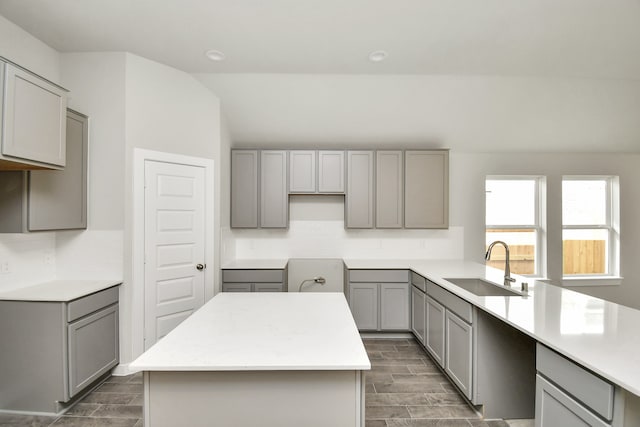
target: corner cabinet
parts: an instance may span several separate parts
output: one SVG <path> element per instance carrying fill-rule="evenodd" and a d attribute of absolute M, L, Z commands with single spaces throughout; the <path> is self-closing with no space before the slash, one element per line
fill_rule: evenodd
<path fill-rule="evenodd" d="M 87 225 L 87 186 L 88 152 L 88 116 L 68 109 L 66 123 L 66 153 L 67 165 L 64 170 L 20 171 L 0 171 L 0 232 L 14 233 L 36 231 L 75 229 L 85 229 Z"/>
<path fill-rule="evenodd" d="M 349 305 L 356 324 L 359 330 L 396 331 L 410 331 L 410 294 L 407 270 L 349 270 L 349 281 L 347 289 Z"/>
<path fill-rule="evenodd" d="M 404 207 L 404 228 L 448 228 L 449 208 L 449 150 L 406 150 L 405 155 L 405 184 Z"/>
<path fill-rule="evenodd" d="M 0 301 L 0 341 L 12 344 L 4 347 L 0 355 L 0 410 L 57 413 L 69 405 L 75 397 L 88 387 L 104 378 L 119 361 L 118 308 L 118 285 L 68 302 L 30 301 L 6 300 Z"/>
<path fill-rule="evenodd" d="M 66 164 L 66 127 L 65 123 L 67 104 L 67 91 L 60 87 L 18 66 L 0 58 L 0 74 L 3 84 L 3 94 L 1 112 L 2 121 L 0 152 L 0 169 L 7 170 L 52 169 L 63 169 Z"/>

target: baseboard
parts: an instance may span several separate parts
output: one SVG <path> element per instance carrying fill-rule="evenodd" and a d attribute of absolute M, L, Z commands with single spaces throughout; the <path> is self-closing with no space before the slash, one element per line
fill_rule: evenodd
<path fill-rule="evenodd" d="M 368 339 L 405 339 L 414 337 L 411 332 L 360 332 L 361 338 Z"/>

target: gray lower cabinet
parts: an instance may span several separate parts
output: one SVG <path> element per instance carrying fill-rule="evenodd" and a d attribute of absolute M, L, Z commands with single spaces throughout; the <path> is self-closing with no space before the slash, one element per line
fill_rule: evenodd
<path fill-rule="evenodd" d="M 536 377 L 536 427 L 555 427 L 602 426 L 621 425 L 620 420 L 615 420 L 614 407 L 623 403 L 615 400 L 615 387 L 609 382 L 542 345 L 538 344 L 536 350 L 536 368 L 538 373 Z"/>
<path fill-rule="evenodd" d="M 4 171 L 0 173 L 0 232 L 20 232 L 73 229 L 83 229 L 87 227 L 87 174 L 88 152 L 88 117 L 68 109 L 66 121 L 66 166 L 64 170 L 28 171 Z"/>
<path fill-rule="evenodd" d="M 428 295 L 427 294 L 425 307 L 426 319 L 426 338 L 425 347 L 430 352 L 434 359 L 441 367 L 445 367 L 444 351 L 445 353 L 445 307 Z"/>
<path fill-rule="evenodd" d="M 288 224 L 288 205 L 287 182 L 287 151 L 281 150 L 262 150 L 260 153 L 260 225 L 264 228 L 287 228 Z"/>
<path fill-rule="evenodd" d="M 288 290 L 286 284 L 287 270 L 286 269 L 222 269 L 222 292 L 285 292 Z"/>
<path fill-rule="evenodd" d="M 258 172 L 259 158 L 257 150 L 231 150 L 231 183 L 230 206 L 231 210 L 230 219 L 231 228 L 254 228 L 258 227 L 258 179 L 259 177 Z"/>
<path fill-rule="evenodd" d="M 3 88 L 0 92 L 0 127 L 0 169 L 16 170 L 41 169 L 64 169 L 66 162 L 66 130 L 65 121 L 67 105 L 67 91 L 60 87 L 18 66 L 0 58 L 0 82 Z"/>
<path fill-rule="evenodd" d="M 449 161 L 449 155 L 448 150 L 406 150 L 405 155 L 405 165 L 404 228 L 448 228 L 449 181 L 448 177 Z"/>
<path fill-rule="evenodd" d="M 472 388 L 473 334 L 472 326 L 447 309 L 445 316 L 445 371 L 467 398 L 471 398 Z"/>
<path fill-rule="evenodd" d="M 425 302 L 426 296 L 424 292 L 412 285 L 412 295 L 411 299 L 412 303 L 411 319 L 411 330 L 418 341 L 424 344 L 425 342 Z"/>
<path fill-rule="evenodd" d="M 359 330 L 382 331 L 410 331 L 410 293 L 407 270 L 349 270 L 349 283 L 347 289 L 349 305 L 356 324 Z"/>
<path fill-rule="evenodd" d="M 4 410 L 55 413 L 63 409 L 82 391 L 108 374 L 119 361 L 118 316 L 118 288 L 117 286 L 68 302 L 24 301 L 0 301 L 0 342 L 12 344 L 4 346 L 0 356 L 0 409 Z"/>
<path fill-rule="evenodd" d="M 347 151 L 347 173 L 345 203 L 345 228 L 373 228 L 374 224 L 374 151 Z"/>
<path fill-rule="evenodd" d="M 392 151 L 376 151 L 376 169 L 375 173 L 376 177 L 376 207 L 375 216 L 376 228 L 403 228 L 404 192 L 403 153 L 400 149 Z"/>

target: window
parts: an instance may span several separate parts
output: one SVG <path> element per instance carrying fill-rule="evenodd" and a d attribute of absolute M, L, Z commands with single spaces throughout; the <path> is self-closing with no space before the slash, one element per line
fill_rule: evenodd
<path fill-rule="evenodd" d="M 618 238 L 619 234 L 618 225 L 617 177 L 563 177 L 562 192 L 563 244 L 563 276 L 571 277 L 617 276 L 619 272 L 618 263 Z"/>
<path fill-rule="evenodd" d="M 544 273 L 542 251 L 542 228 L 541 199 L 540 195 L 543 178 L 537 177 L 512 176 L 506 177 L 492 176 L 486 178 L 486 246 L 496 240 L 501 240 L 508 244 L 510 249 L 510 261 L 511 271 L 516 274 L 542 276 Z M 493 248 L 491 259 L 486 264 L 504 270 L 505 251 L 500 245 Z"/>

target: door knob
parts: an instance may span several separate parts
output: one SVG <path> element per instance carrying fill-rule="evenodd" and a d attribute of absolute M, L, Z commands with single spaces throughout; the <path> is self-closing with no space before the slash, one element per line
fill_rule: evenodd
<path fill-rule="evenodd" d="M 202 270 L 206 268 L 206 264 L 202 264 L 200 263 L 196 265 L 196 269 L 201 271 Z"/>

